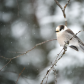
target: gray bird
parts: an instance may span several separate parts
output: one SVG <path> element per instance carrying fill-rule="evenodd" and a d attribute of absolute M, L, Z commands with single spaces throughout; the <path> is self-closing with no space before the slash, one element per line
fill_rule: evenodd
<path fill-rule="evenodd" d="M 69 41 L 69 47 L 77 51 L 79 51 L 80 48 L 84 53 L 84 44 L 73 32 L 73 31 L 68 28 L 64 25 L 60 25 L 57 27 L 56 28 L 57 41 L 59 42 L 60 46 L 64 46 L 65 44 L 65 42 Z M 72 39 L 71 40 L 71 38 L 72 38 Z"/>

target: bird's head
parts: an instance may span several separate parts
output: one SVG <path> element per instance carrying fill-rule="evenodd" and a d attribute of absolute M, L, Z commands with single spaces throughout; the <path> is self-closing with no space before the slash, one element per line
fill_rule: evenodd
<path fill-rule="evenodd" d="M 54 32 L 59 33 L 65 31 L 67 28 L 65 25 L 60 25 L 56 27 L 56 31 Z"/>

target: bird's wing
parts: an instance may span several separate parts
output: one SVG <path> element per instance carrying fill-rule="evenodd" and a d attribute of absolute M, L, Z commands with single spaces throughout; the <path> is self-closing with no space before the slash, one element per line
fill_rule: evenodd
<path fill-rule="evenodd" d="M 72 35 L 71 39 L 72 37 L 73 39 L 73 37 L 77 39 L 79 41 L 77 42 L 84 46 L 84 43 L 74 34 L 72 30 L 68 29 L 65 31 Z"/>
<path fill-rule="evenodd" d="M 68 29 L 66 30 L 65 31 L 72 35 L 75 35 L 72 30 Z"/>
<path fill-rule="evenodd" d="M 78 41 L 79 46 L 84 53 L 84 43 L 74 34 L 72 30 L 68 29 L 65 31 L 72 35 L 72 39 L 73 37 L 77 39 Z M 71 45 L 70 47 L 78 51 L 78 48 L 75 46 Z"/>

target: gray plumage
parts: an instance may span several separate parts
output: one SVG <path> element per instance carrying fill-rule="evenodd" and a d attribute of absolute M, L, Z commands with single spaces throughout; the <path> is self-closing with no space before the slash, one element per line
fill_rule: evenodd
<path fill-rule="evenodd" d="M 56 34 L 57 34 L 57 39 L 59 43 L 61 46 L 64 46 L 65 43 L 66 41 L 69 41 L 69 47 L 77 51 L 79 51 L 80 48 L 84 52 L 84 43 L 73 33 L 73 31 L 66 27 L 67 26 L 61 25 L 56 28 L 56 31 L 57 33 Z M 72 39 L 71 38 L 72 38 Z M 71 39 L 71 40 L 70 39 Z"/>

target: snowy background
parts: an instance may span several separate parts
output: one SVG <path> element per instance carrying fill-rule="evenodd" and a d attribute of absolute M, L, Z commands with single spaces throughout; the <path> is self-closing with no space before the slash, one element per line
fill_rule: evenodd
<path fill-rule="evenodd" d="M 54 0 L 0 0 L 0 56 L 5 56 L 3 57 L 11 58 L 16 56 L 20 54 L 25 52 L 33 47 L 38 43 L 42 42 L 46 40 L 54 39 L 56 38 L 55 29 L 58 25 L 64 24 L 64 20 L 63 15 L 61 10 L 57 5 Z M 21 75 L 17 83 L 18 84 L 40 84 L 44 76 L 51 65 L 51 61 L 52 63 L 55 59 L 58 53 L 61 51 L 62 47 L 61 48 L 57 41 L 51 41 L 35 48 L 35 49 L 25 55 L 21 56 L 20 57 L 13 60 L 3 69 L 2 68 L 9 60 L 4 59 L 0 57 L 0 69 L 2 69 L 0 72 L 0 84 L 15 84 L 17 80 L 19 75 L 19 74 L 25 66 L 25 69 Z M 68 48 L 67 52 L 57 64 L 56 68 L 55 66 L 57 73 L 57 84 L 84 84 L 84 53 L 81 51 L 78 52 Z M 69 4 L 66 9 L 66 14 L 68 22 L 68 28 L 72 29 L 75 32 L 73 33 L 77 33 L 79 30 L 83 30 L 84 28 L 84 0 L 71 0 Z M 48 77 L 48 84 L 55 84 L 55 80 L 53 71 L 52 70 L 50 74 Z M 78 36 L 84 43 L 84 32 L 82 32 L 78 34 Z M 67 1 L 68 0 L 58 0 L 61 5 L 64 6 Z M 47 83 L 46 82 L 45 80 L 43 84 Z M 20 53 L 15 53 L 18 52 Z"/>

